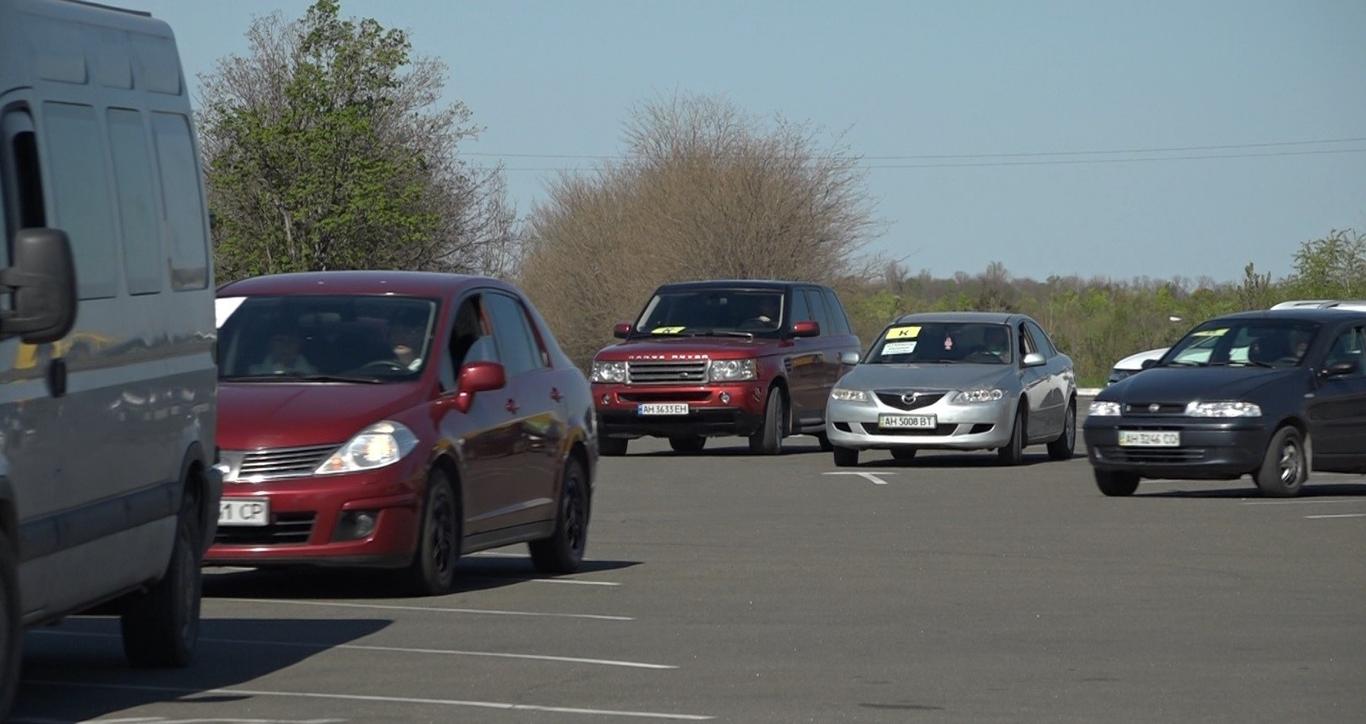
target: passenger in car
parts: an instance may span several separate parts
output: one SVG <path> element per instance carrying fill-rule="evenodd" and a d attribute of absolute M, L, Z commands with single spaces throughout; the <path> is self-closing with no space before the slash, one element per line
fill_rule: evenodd
<path fill-rule="evenodd" d="M 255 375 L 273 375 L 277 374 L 306 375 L 318 374 L 316 370 L 301 353 L 300 342 L 297 336 L 284 332 L 276 332 L 271 336 L 269 352 L 263 360 L 249 368 L 249 373 Z"/>

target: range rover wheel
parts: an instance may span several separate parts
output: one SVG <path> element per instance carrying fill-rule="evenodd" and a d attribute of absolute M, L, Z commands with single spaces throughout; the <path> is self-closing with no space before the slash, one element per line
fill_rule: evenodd
<path fill-rule="evenodd" d="M 405 572 L 408 587 L 415 595 L 426 596 L 443 595 L 450 592 L 454 584 L 455 566 L 461 554 L 462 532 L 460 505 L 448 476 L 442 470 L 433 470 L 429 475 L 426 493 L 421 511 L 422 519 L 417 545 L 413 558 Z"/>
<path fill-rule="evenodd" d="M 832 451 L 834 460 L 836 467 L 857 467 L 859 459 L 859 451 L 858 449 L 835 446 Z"/>
<path fill-rule="evenodd" d="M 135 667 L 185 667 L 192 661 L 197 642 L 201 603 L 202 579 L 200 567 L 202 550 L 199 495 L 196 488 L 188 486 L 184 495 L 177 523 L 174 546 L 166 572 L 158 582 L 145 592 L 131 596 L 124 601 L 121 622 L 123 645 L 126 658 Z"/>
<path fill-rule="evenodd" d="M 20 611 L 21 604 L 18 593 L 17 558 L 5 531 L 0 531 L 0 722 L 7 719 L 18 685 L 21 660 L 22 633 Z"/>
<path fill-rule="evenodd" d="M 628 438 L 599 437 L 598 441 L 600 454 L 603 456 L 613 457 L 626 455 L 629 442 Z"/>
<path fill-rule="evenodd" d="M 997 450 L 999 464 L 1007 466 L 1017 466 L 1023 462 L 1024 443 L 1026 430 L 1026 418 L 1024 410 L 1025 401 L 1021 399 L 1012 428 L 1011 437 L 1007 445 Z"/>
<path fill-rule="evenodd" d="M 669 438 L 670 444 L 673 450 L 680 453 L 696 453 L 700 452 L 704 449 L 706 442 L 706 437 L 698 435 L 696 436 L 675 436 Z"/>
<path fill-rule="evenodd" d="M 776 455 L 781 453 L 782 449 L 783 428 L 786 414 L 781 391 L 775 386 L 770 390 L 765 409 L 763 424 L 759 431 L 750 436 L 749 441 L 750 450 L 752 454 Z"/>
<path fill-rule="evenodd" d="M 1095 481 L 1098 488 L 1105 496 L 1114 497 L 1130 496 L 1136 491 L 1141 478 L 1135 473 L 1123 471 L 1105 470 L 1095 469 L 1094 474 Z"/>
<path fill-rule="evenodd" d="M 588 526 L 590 518 L 590 504 L 587 475 L 582 464 L 577 458 L 571 456 L 565 466 L 554 533 L 548 538 L 530 542 L 529 547 L 533 565 L 539 572 L 551 574 L 564 574 L 576 572 L 581 565 L 586 547 Z"/>
<path fill-rule="evenodd" d="M 891 450 L 892 458 L 898 461 L 911 461 L 915 459 L 917 454 L 917 448 L 904 448 L 895 448 Z"/>
<path fill-rule="evenodd" d="M 1302 438 L 1297 429 L 1288 426 L 1280 429 L 1273 437 L 1265 454 L 1264 461 L 1254 477 L 1257 486 L 1263 495 L 1271 497 L 1291 497 L 1299 494 L 1308 476 L 1309 466 Z"/>
<path fill-rule="evenodd" d="M 1073 458 L 1075 450 L 1076 426 L 1076 404 L 1074 399 L 1069 405 L 1066 415 L 1064 429 L 1057 439 L 1048 443 L 1048 452 L 1051 459 L 1057 461 L 1069 460 Z"/>

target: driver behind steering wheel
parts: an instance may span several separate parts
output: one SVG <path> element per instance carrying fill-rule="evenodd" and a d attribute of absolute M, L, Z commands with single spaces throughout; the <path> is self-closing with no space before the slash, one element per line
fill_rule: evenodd
<path fill-rule="evenodd" d="M 404 370 L 415 371 L 421 367 L 423 360 L 419 355 L 425 331 L 425 327 L 402 321 L 396 321 L 391 328 L 389 334 L 389 341 L 396 361 Z"/>

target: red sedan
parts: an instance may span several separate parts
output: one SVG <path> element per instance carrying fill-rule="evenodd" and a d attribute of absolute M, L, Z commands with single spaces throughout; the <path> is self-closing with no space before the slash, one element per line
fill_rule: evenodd
<path fill-rule="evenodd" d="M 535 566 L 544 572 L 573 572 L 582 561 L 590 515 L 597 446 L 589 384 L 561 350 L 536 310 L 515 287 L 492 279 L 411 272 L 322 272 L 261 277 L 228 284 L 219 290 L 219 442 L 225 482 L 217 536 L 205 559 L 208 565 L 258 565 L 307 564 L 401 568 L 416 593 L 436 595 L 452 589 L 455 562 L 462 553 L 528 541 Z"/>

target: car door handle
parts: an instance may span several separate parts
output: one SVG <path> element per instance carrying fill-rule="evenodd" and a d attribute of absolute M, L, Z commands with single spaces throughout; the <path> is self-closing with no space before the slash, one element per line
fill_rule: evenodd
<path fill-rule="evenodd" d="M 505 408 L 509 413 L 514 414 L 520 409 L 516 402 L 512 399 L 508 399 L 505 405 Z"/>
<path fill-rule="evenodd" d="M 563 400 L 563 396 L 557 388 L 552 388 L 550 394 L 550 398 L 557 403 Z"/>

